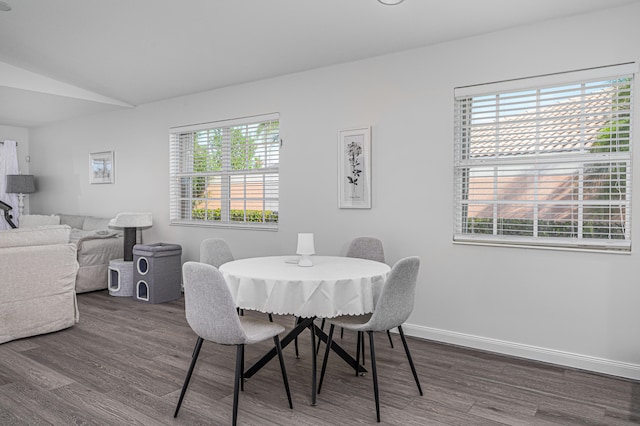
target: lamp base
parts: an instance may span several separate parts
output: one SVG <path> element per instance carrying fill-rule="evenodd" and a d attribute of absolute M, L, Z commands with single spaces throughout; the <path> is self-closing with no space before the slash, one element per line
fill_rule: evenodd
<path fill-rule="evenodd" d="M 303 267 L 309 267 L 313 266 L 310 256 L 306 255 L 302 255 L 298 263 L 298 266 Z"/>
<path fill-rule="evenodd" d="M 24 212 L 24 206 L 25 208 L 24 199 L 25 195 L 21 193 L 19 193 L 18 196 L 19 201 L 18 208 L 18 221 L 23 216 Z"/>

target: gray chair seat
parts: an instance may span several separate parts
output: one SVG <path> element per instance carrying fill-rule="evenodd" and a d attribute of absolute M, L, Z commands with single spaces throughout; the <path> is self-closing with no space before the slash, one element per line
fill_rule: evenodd
<path fill-rule="evenodd" d="M 241 316 L 239 319 L 241 324 L 244 329 L 246 336 L 246 341 L 242 344 L 251 344 L 258 343 L 267 339 L 271 338 L 275 335 L 279 335 L 285 331 L 285 327 L 279 324 L 272 322 L 265 322 L 265 321 L 249 317 Z"/>
<path fill-rule="evenodd" d="M 330 323 L 336 326 L 356 331 L 367 331 L 363 328 L 368 322 L 372 315 L 370 312 L 369 314 L 359 315 L 347 315 L 331 318 L 329 319 Z"/>

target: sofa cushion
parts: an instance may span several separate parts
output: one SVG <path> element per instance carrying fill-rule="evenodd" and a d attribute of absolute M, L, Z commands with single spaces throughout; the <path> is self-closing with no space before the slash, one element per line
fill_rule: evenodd
<path fill-rule="evenodd" d="M 72 228 L 79 229 L 83 229 L 83 226 L 86 216 L 79 215 L 59 214 L 57 215 L 60 216 L 60 224 L 68 225 Z"/>
<path fill-rule="evenodd" d="M 47 226 L 41 226 L 30 228 L 19 228 L 1 231 L 0 248 L 11 247 L 18 247 L 40 245 L 65 244 L 69 242 L 70 232 L 70 227 L 66 225 L 51 225 Z"/>
<path fill-rule="evenodd" d="M 86 231 L 81 229 L 77 229 L 73 228 L 70 233 L 70 241 L 72 242 L 76 242 L 81 239 L 84 238 L 91 237 L 97 235 L 97 234 L 102 231 Z M 106 232 L 108 231 L 104 231 L 102 232 Z"/>
<path fill-rule="evenodd" d="M 71 229 L 70 236 L 70 242 L 76 242 L 79 248 L 82 241 L 97 239 L 112 238 L 118 236 L 118 232 L 111 230 L 105 230 L 105 229 L 90 231 L 74 229 Z"/>
<path fill-rule="evenodd" d="M 31 228 L 36 226 L 55 225 L 60 225 L 60 217 L 55 215 L 22 215 L 19 219 L 19 224 L 20 228 Z"/>
<path fill-rule="evenodd" d="M 86 231 L 103 230 L 108 229 L 108 225 L 110 220 L 109 218 L 103 218 L 87 216 L 84 221 L 84 223 L 81 229 Z"/>

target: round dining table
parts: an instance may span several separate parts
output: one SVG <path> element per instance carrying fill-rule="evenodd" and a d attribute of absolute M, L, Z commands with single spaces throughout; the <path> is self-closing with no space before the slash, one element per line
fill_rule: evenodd
<path fill-rule="evenodd" d="M 331 256 L 312 256 L 313 266 L 307 267 L 298 266 L 296 256 L 271 256 L 236 260 L 222 265 L 219 269 L 229 285 L 237 307 L 275 314 L 284 315 L 288 314 L 306 318 L 316 317 L 329 318 L 341 315 L 358 315 L 372 312 L 379 293 L 390 270 L 389 266 L 383 263 L 358 258 Z"/>
<path fill-rule="evenodd" d="M 333 256 L 311 256 L 313 266 L 306 267 L 297 265 L 299 258 L 295 256 L 271 256 L 235 260 L 221 265 L 219 269 L 228 285 L 238 308 L 282 315 L 293 315 L 297 317 L 296 326 L 280 342 L 285 347 L 307 328 L 311 331 L 312 366 L 311 404 L 316 405 L 316 336 L 327 343 L 327 334 L 313 323 L 315 318 L 330 318 L 342 315 L 359 315 L 372 312 L 390 269 L 386 264 L 365 259 Z M 367 370 L 333 340 L 330 348 L 357 371 L 363 372 Z M 244 378 L 249 378 L 270 361 L 276 354 L 275 347 L 244 373 Z"/>

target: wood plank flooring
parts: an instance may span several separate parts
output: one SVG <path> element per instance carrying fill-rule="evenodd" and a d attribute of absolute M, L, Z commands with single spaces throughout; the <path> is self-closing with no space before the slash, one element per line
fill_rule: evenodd
<path fill-rule="evenodd" d="M 64 331 L 0 344 L 0 425 L 222 425 L 231 423 L 235 348 L 205 342 L 180 414 L 175 420 L 173 413 L 190 360 L 196 337 L 185 321 L 183 300 L 154 305 L 136 302 L 129 298 L 112 297 L 105 291 L 78 295 L 80 323 Z M 391 348 L 385 335 L 381 333 L 376 337 L 382 425 L 640 425 L 640 383 L 622 379 L 411 338 L 408 340 L 425 395 L 419 396 L 398 335 L 394 335 L 395 349 Z M 299 340 L 301 357 L 296 360 L 293 344 L 283 350 L 293 396 L 294 410 L 289 410 L 277 361 L 273 361 L 246 382 L 239 404 L 239 425 L 376 425 L 371 375 L 356 377 L 348 366 L 334 354 L 330 357 L 327 375 L 316 406 L 310 406 L 311 348 L 309 333 L 305 331 Z M 268 342 L 246 348 L 246 367 L 271 348 Z M 355 335 L 345 332 L 344 338 L 336 340 L 351 353 L 355 352 Z M 293 317 L 274 317 L 289 329 L 293 326 Z M 245 312 L 264 318 L 265 314 Z"/>

